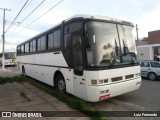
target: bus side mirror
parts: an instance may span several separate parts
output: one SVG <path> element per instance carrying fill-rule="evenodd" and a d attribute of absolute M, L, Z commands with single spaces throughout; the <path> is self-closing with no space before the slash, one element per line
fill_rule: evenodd
<path fill-rule="evenodd" d="M 90 42 L 88 38 L 88 37 L 85 36 L 84 39 L 85 43 L 85 47 L 88 48 L 90 48 Z"/>

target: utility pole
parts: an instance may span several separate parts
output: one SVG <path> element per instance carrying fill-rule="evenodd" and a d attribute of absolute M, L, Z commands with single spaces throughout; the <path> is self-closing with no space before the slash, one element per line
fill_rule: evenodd
<path fill-rule="evenodd" d="M 138 25 L 136 23 L 136 29 L 137 41 L 137 47 L 138 45 L 138 38 L 139 40 L 138 35 Z"/>
<path fill-rule="evenodd" d="M 5 11 L 11 11 L 11 9 L 4 8 L 0 8 L 0 9 L 4 11 L 3 16 L 3 30 L 2 41 L 3 39 L 2 48 L 2 70 L 6 69 L 5 68 L 5 60 L 4 62 L 5 58 L 4 54 L 5 42 Z"/>

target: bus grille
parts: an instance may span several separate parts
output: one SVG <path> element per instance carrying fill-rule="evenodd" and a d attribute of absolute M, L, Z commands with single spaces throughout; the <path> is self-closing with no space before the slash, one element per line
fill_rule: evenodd
<path fill-rule="evenodd" d="M 134 74 L 129 74 L 131 75 L 127 75 L 126 74 L 125 79 L 129 79 L 134 77 Z"/>
<path fill-rule="evenodd" d="M 111 81 L 114 82 L 122 80 L 123 77 L 121 76 L 119 77 L 117 77 L 111 78 Z"/>

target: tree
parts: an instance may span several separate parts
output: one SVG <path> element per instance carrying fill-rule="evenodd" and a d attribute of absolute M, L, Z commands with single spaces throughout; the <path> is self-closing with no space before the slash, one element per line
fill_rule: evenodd
<path fill-rule="evenodd" d="M 144 41 L 148 41 L 148 37 L 143 37 L 142 40 Z"/>

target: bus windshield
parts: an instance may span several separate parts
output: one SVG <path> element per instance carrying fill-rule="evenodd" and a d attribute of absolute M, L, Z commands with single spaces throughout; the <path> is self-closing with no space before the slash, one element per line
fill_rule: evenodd
<path fill-rule="evenodd" d="M 87 61 L 89 66 L 108 66 L 112 64 L 116 65 L 127 64 L 136 63 L 138 62 L 137 57 L 137 53 L 135 44 L 135 40 L 132 33 L 133 27 L 131 26 L 122 25 L 118 24 L 108 23 L 102 22 L 91 21 L 87 22 L 85 26 L 85 30 L 89 45 L 86 47 L 87 57 Z"/>

